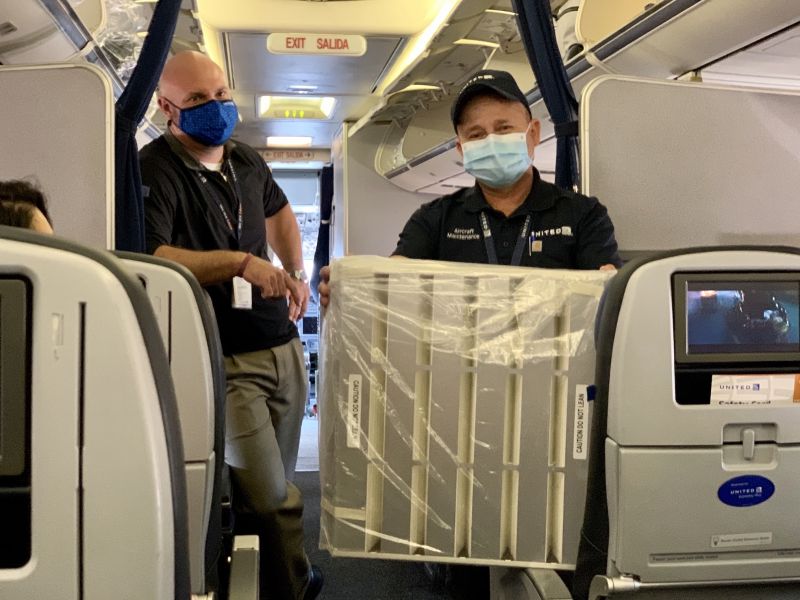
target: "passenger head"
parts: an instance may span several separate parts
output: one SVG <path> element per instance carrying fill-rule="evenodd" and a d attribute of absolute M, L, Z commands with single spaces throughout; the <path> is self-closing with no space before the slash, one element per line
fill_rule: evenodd
<path fill-rule="evenodd" d="M 158 93 L 158 105 L 172 126 L 176 127 L 182 132 L 204 146 L 221 146 L 229 139 L 238 119 L 238 113 L 224 74 L 221 68 L 203 53 L 192 51 L 178 53 L 166 63 L 159 82 Z"/>
<path fill-rule="evenodd" d="M 509 72 L 486 70 L 475 74 L 461 89 L 451 109 L 452 121 L 457 134 L 457 150 L 464 156 L 466 169 L 485 183 L 501 187 L 517 180 L 530 166 L 535 147 L 540 141 L 540 122 L 532 117 L 527 100 Z M 515 165 L 509 165 L 506 159 L 501 160 L 503 167 L 495 166 L 493 176 L 482 179 L 483 167 L 471 168 L 479 158 L 485 163 L 499 154 L 505 155 L 509 152 L 519 155 Z M 490 136 L 505 136 L 499 138 Z"/>
<path fill-rule="evenodd" d="M 31 229 L 43 233 L 53 234 L 52 225 L 45 198 L 42 192 L 31 184 L 20 180 L 11 180 L 9 181 L 0 181 L 0 224 Z"/>

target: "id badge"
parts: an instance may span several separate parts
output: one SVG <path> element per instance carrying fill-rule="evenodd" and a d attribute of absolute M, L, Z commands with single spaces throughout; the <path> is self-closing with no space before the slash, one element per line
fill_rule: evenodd
<path fill-rule="evenodd" d="M 248 282 L 243 278 L 238 276 L 233 278 L 233 292 L 232 307 L 235 309 L 252 309 L 252 284 Z"/>

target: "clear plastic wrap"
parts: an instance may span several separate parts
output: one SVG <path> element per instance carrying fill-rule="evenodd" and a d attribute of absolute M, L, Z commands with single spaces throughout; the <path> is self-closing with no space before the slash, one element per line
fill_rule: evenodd
<path fill-rule="evenodd" d="M 144 5 L 133 0 L 105 0 L 107 19 L 106 27 L 98 36 L 98 42 L 108 56 L 123 82 L 127 82 L 137 63 L 144 39 L 138 32 L 146 32 L 151 15 L 149 9 Z"/>
<path fill-rule="evenodd" d="M 322 495 L 321 544 L 337 556 L 360 556 L 515 566 L 574 565 L 585 497 L 589 398 L 594 375 L 594 320 L 609 272 L 552 270 L 371 257 L 348 257 L 332 263 L 331 302 L 324 319 L 320 449 Z"/>

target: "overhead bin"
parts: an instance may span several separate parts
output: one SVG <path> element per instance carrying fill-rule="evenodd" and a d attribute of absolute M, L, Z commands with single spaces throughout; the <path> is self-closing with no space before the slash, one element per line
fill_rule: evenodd
<path fill-rule="evenodd" d="M 575 33 L 579 42 L 588 48 L 605 39 L 642 15 L 657 3 L 653 0 L 581 0 L 575 25 Z"/>
<path fill-rule="evenodd" d="M 471 187 L 474 185 L 474 177 L 466 173 L 460 173 L 433 185 L 417 190 L 419 193 L 432 194 L 439 196 L 453 193 L 462 188 Z"/>
<path fill-rule="evenodd" d="M 416 169 L 412 167 L 396 176 L 394 183 L 409 191 L 420 191 L 430 186 L 433 181 L 445 186 L 444 182 L 458 176 L 463 175 L 470 180 L 473 179 L 464 173 L 461 157 L 453 146 L 452 148 L 425 162 L 424 169 Z"/>
<path fill-rule="evenodd" d="M 44 64 L 70 61 L 80 57 L 81 47 L 76 46 L 75 41 L 64 31 L 60 28 L 43 4 L 37 1 L 6 2 L 3 8 L 2 23 L 0 31 L 0 63 L 7 65 L 24 64 Z M 106 19 L 105 4 L 103 0 L 68 0 L 68 4 L 75 12 L 90 36 L 94 36 L 105 27 Z"/>

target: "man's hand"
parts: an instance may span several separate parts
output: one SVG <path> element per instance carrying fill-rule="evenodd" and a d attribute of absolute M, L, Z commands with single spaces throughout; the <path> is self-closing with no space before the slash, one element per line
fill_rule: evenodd
<path fill-rule="evenodd" d="M 323 308 L 327 308 L 330 298 L 330 288 L 329 284 L 330 276 L 330 266 L 325 266 L 320 271 L 320 282 L 318 286 L 319 302 Z"/>
<path fill-rule="evenodd" d="M 289 301 L 289 316 L 292 321 L 296 321 L 304 315 L 307 307 L 310 291 L 307 284 L 301 281 L 294 280 L 286 271 L 273 265 L 265 260 L 254 256 L 248 263 L 243 274 L 245 280 L 260 289 L 262 298 L 275 298 L 286 297 Z"/>
<path fill-rule="evenodd" d="M 310 297 L 310 289 L 307 283 L 290 277 L 289 280 L 294 289 L 288 294 L 289 298 L 289 317 L 291 321 L 296 321 L 303 317 L 307 309 L 308 302 Z"/>
<path fill-rule="evenodd" d="M 247 264 L 243 274 L 244 279 L 259 289 L 261 294 L 262 298 L 277 298 L 286 296 L 290 288 L 294 297 L 294 290 L 290 287 L 292 283 L 291 279 L 283 269 L 276 267 L 267 261 L 261 258 L 254 256 Z"/>
<path fill-rule="evenodd" d="M 611 264 L 605 264 L 599 267 L 600 272 L 601 271 L 616 271 L 617 269 L 615 265 Z"/>

